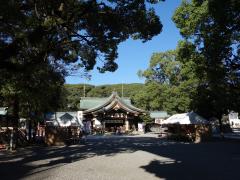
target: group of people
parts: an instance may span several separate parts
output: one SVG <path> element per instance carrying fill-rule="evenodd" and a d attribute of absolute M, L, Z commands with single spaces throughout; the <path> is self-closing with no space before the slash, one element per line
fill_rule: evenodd
<path fill-rule="evenodd" d="M 76 142 L 80 142 L 81 140 L 85 142 L 86 140 L 87 135 L 91 133 L 91 131 L 90 131 L 84 126 L 80 127 L 69 127 L 67 128 L 68 134 L 68 140 L 70 140 L 70 143 L 74 143 L 75 144 Z"/>
<path fill-rule="evenodd" d="M 111 127 L 111 132 L 113 132 L 118 135 L 124 133 L 125 132 L 125 128 L 122 126 L 117 126 L 119 127 L 115 126 L 113 127 Z"/>

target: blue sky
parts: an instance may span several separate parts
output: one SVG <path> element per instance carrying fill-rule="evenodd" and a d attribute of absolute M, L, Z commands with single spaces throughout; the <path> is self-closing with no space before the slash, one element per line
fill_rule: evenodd
<path fill-rule="evenodd" d="M 171 19 L 175 9 L 181 4 L 181 0 L 168 0 L 153 6 L 160 17 L 160 19 L 163 25 L 163 32 L 156 36 L 150 41 L 143 43 L 139 40 L 134 40 L 130 39 L 120 44 L 118 51 L 119 55 L 116 61 L 118 65 L 118 69 L 114 72 L 107 72 L 103 74 L 100 73 L 95 69 L 89 73 L 92 75 L 91 80 L 87 81 L 80 76 L 70 76 L 65 79 L 67 84 L 74 84 L 85 83 L 95 85 L 111 84 L 124 83 L 144 83 L 144 79 L 140 79 L 137 75 L 138 70 L 143 70 L 147 68 L 152 54 L 155 52 L 163 52 L 167 50 L 174 49 L 176 48 L 177 43 L 181 38 L 179 31 L 174 24 Z"/>

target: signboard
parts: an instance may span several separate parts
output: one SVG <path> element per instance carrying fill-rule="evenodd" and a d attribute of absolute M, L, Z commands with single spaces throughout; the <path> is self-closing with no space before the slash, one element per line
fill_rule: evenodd
<path fill-rule="evenodd" d="M 144 132 L 145 130 L 145 123 L 138 123 L 138 131 L 140 132 Z"/>
<path fill-rule="evenodd" d="M 238 113 L 232 112 L 229 114 L 229 120 L 236 119 L 238 119 Z"/>
<path fill-rule="evenodd" d="M 84 119 L 83 118 L 83 111 L 77 111 L 77 118 L 80 120 Z"/>
<path fill-rule="evenodd" d="M 123 123 L 123 120 L 105 120 L 105 123 Z"/>

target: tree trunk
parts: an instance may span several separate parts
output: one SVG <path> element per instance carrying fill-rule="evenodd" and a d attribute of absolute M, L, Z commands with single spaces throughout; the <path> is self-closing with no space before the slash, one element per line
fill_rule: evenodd
<path fill-rule="evenodd" d="M 222 115 L 220 115 L 216 118 L 218 118 L 219 124 L 219 129 L 221 137 L 224 138 L 223 130 L 222 119 Z"/>
<path fill-rule="evenodd" d="M 19 112 L 19 101 L 18 96 L 14 96 L 13 102 L 12 107 L 13 105 L 13 130 L 11 134 L 10 145 L 10 150 L 13 150 L 17 148 L 18 134 L 18 128 Z"/>
<path fill-rule="evenodd" d="M 32 122 L 30 116 L 28 122 L 29 122 L 28 125 L 28 141 L 31 142 L 32 136 L 31 137 L 32 131 Z"/>

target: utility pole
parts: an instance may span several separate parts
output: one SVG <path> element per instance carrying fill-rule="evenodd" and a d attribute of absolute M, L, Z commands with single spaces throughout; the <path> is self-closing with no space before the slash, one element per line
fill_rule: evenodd
<path fill-rule="evenodd" d="M 123 96 L 123 82 L 122 84 L 122 98 Z"/>
<path fill-rule="evenodd" d="M 83 89 L 84 93 L 83 91 L 83 97 L 85 97 L 85 80 L 84 83 Z"/>
<path fill-rule="evenodd" d="M 86 74 L 82 76 L 83 78 L 83 97 L 87 96 L 86 95 L 86 82 L 89 81 L 90 81 L 91 77 L 90 75 Z"/>

